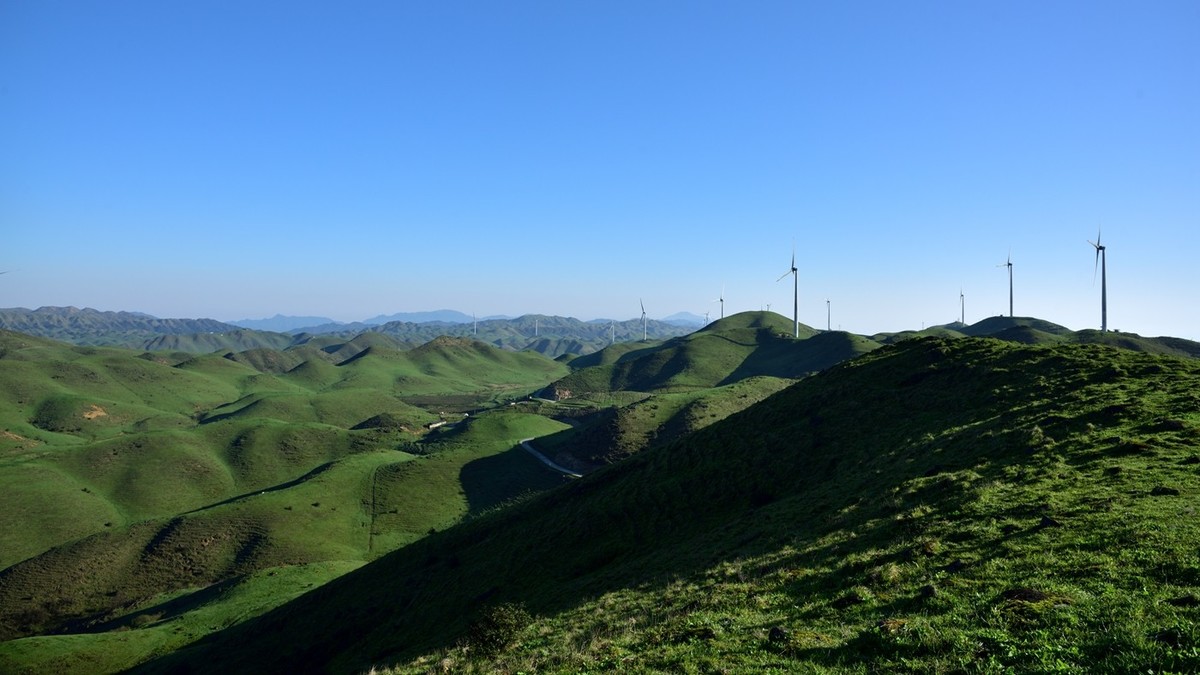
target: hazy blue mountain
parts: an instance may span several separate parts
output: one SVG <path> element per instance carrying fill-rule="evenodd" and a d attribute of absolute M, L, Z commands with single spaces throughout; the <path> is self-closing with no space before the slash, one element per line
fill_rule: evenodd
<path fill-rule="evenodd" d="M 245 319 L 229 322 L 233 325 L 249 329 L 278 332 L 288 332 L 298 329 L 329 324 L 337 324 L 339 323 L 327 317 L 307 316 L 288 316 L 277 314 L 273 317 L 262 319 Z"/>
<path fill-rule="evenodd" d="M 381 325 L 394 322 L 417 323 L 439 322 L 450 323 L 470 323 L 474 319 L 469 315 L 455 310 L 444 309 L 435 311 L 419 312 L 407 312 L 388 315 L 381 315 L 362 321 L 368 325 Z"/>
<path fill-rule="evenodd" d="M 204 333 L 221 333 L 241 330 L 236 326 L 210 319 L 160 319 L 144 313 L 103 311 L 88 308 L 64 307 L 41 307 L 34 310 L 23 308 L 0 309 L 0 328 L 85 345 L 109 345 L 139 348 L 145 342 L 161 335 L 182 335 Z"/>
<path fill-rule="evenodd" d="M 701 327 L 705 325 L 705 318 L 701 316 L 688 312 L 678 312 L 662 319 L 663 322 L 675 325 L 689 327 Z"/>

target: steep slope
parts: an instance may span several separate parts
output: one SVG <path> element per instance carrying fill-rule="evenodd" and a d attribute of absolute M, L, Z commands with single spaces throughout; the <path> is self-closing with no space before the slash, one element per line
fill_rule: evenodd
<path fill-rule="evenodd" d="M 1027 347 L 989 339 L 925 340 L 885 348 L 828 370 L 673 445 L 652 449 L 546 495 L 423 540 L 216 637 L 149 665 L 143 672 L 284 672 L 321 666 L 331 672 L 359 672 L 372 663 L 400 661 L 399 673 L 445 668 L 485 671 L 700 671 L 711 667 L 743 671 L 896 670 L 930 672 L 970 669 L 1083 672 L 1192 671 L 1199 668 L 1200 525 L 1189 505 L 1200 489 L 1200 363 L 1091 346 Z"/>

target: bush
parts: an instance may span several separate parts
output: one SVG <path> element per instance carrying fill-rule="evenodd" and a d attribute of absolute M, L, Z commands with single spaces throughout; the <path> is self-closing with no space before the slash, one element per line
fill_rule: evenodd
<path fill-rule="evenodd" d="M 467 647 L 484 655 L 490 655 L 498 653 L 513 643 L 520 632 L 532 622 L 532 617 L 523 605 L 507 603 L 485 609 L 479 618 L 468 627 Z"/>

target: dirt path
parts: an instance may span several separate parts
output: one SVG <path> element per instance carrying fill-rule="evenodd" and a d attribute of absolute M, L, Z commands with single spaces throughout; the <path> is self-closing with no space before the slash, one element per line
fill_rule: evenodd
<path fill-rule="evenodd" d="M 530 442 L 533 438 L 521 439 L 520 444 L 523 448 L 549 467 L 571 478 L 581 478 L 582 475 L 555 463 L 532 446 Z"/>

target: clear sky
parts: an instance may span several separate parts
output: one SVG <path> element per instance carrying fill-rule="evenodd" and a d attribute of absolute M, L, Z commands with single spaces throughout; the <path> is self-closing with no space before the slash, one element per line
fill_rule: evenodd
<path fill-rule="evenodd" d="M 1016 313 L 1079 328 L 1100 326 L 1100 288 L 1089 243 L 1100 229 L 1107 248 L 1110 328 L 1200 340 L 1200 3 L 1189 1 L 771 2 L 496 2 L 0 1 L 0 272 L 0 307 L 63 305 L 231 320 L 289 313 L 355 320 L 387 313 L 448 308 L 483 315 L 536 313 L 625 319 L 638 316 L 641 297 L 651 319 L 682 311 L 717 314 L 723 286 L 726 312 L 766 308 L 791 314 L 790 256 L 795 245 L 802 322 L 824 328 L 829 298 L 835 327 L 869 334 L 957 320 L 961 287 L 968 323 L 1008 311 L 1006 256 L 1014 262 Z"/>

